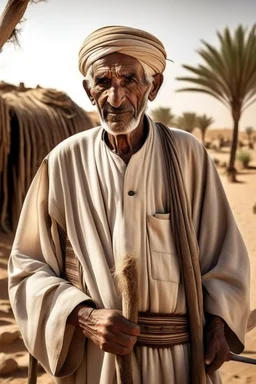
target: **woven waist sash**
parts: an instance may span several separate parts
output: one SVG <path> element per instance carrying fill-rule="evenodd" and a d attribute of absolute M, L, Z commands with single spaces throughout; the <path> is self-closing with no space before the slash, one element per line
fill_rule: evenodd
<path fill-rule="evenodd" d="M 142 346 L 146 346 L 154 348 L 160 348 L 171 347 L 180 344 L 189 343 L 189 334 L 188 319 L 186 315 L 162 314 L 156 313 L 142 312 L 139 313 L 138 322 L 141 331 L 139 336 L 137 338 L 137 345 Z"/>

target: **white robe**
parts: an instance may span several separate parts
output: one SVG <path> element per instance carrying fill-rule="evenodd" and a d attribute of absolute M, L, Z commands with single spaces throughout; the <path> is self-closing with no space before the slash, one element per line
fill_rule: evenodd
<path fill-rule="evenodd" d="M 116 260 L 131 250 L 139 259 L 139 311 L 182 314 L 186 312 L 185 296 L 174 243 L 170 235 L 170 224 L 166 210 L 167 202 L 167 188 L 171 189 L 172 185 L 167 185 L 163 154 L 159 134 L 154 124 L 149 119 L 149 134 L 142 148 L 132 156 L 127 166 L 120 157 L 112 152 L 103 139 L 100 127 L 75 135 L 61 143 L 50 153 L 41 166 L 29 190 L 22 212 L 14 243 L 9 265 L 10 300 L 26 345 L 30 351 L 55 378 L 56 382 L 63 384 L 111 384 L 116 382 L 115 371 L 115 356 L 102 351 L 89 340 L 85 340 L 80 330 L 66 324 L 67 315 L 81 302 L 92 300 L 98 308 L 121 308 L 121 299 L 117 291 L 113 277 L 113 270 Z M 216 170 L 205 149 L 191 134 L 174 129 L 177 140 L 181 166 L 189 200 L 191 204 L 193 221 L 199 244 L 205 311 L 222 317 L 227 324 L 228 338 L 231 348 L 236 352 L 242 352 L 249 307 L 249 266 L 247 253 L 229 206 Z M 134 384 L 189 384 L 189 343 L 171 348 L 155 349 L 144 347 L 136 347 L 133 356 Z M 83 292 L 62 278 L 64 269 L 57 228 L 57 224 L 65 230 L 82 269 L 84 287 Z M 214 373 L 211 378 L 207 377 L 207 384 L 221 382 L 218 373 Z M 136 193 L 132 196 L 128 195 L 129 190 Z"/>

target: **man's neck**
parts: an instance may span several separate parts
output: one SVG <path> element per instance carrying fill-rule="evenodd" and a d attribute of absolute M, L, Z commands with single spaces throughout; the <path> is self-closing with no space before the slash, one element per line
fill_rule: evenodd
<path fill-rule="evenodd" d="M 116 135 L 112 135 L 107 132 L 107 144 L 112 150 L 114 152 L 120 156 L 127 165 L 132 155 L 138 151 L 141 148 L 145 141 L 148 133 L 148 128 L 146 118 L 139 127 L 135 129 L 128 134 Z"/>

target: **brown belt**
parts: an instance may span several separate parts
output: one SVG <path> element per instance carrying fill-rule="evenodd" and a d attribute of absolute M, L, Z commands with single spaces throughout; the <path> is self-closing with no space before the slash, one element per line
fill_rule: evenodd
<path fill-rule="evenodd" d="M 167 314 L 163 314 L 146 312 L 139 313 L 138 322 L 141 331 L 139 336 L 137 338 L 137 345 L 142 346 L 146 346 L 154 348 L 161 348 L 172 347 L 179 344 L 189 343 L 189 332 L 188 319 L 186 315 Z"/>

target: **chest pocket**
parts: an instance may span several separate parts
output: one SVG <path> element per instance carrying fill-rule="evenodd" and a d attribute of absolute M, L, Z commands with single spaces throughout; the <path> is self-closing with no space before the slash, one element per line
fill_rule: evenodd
<path fill-rule="evenodd" d="M 155 280 L 166 281 L 170 282 L 179 283 L 180 281 L 180 269 L 179 262 L 171 229 L 170 220 L 170 214 L 156 214 L 153 216 L 148 216 L 147 223 L 147 227 L 149 243 L 150 252 L 151 270 L 151 277 Z"/>

